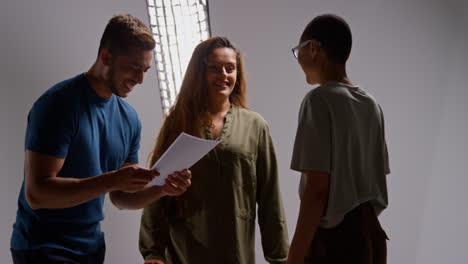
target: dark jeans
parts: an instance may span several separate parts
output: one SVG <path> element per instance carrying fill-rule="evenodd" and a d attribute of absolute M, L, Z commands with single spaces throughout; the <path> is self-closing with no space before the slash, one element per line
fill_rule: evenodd
<path fill-rule="evenodd" d="M 305 263 L 324 264 L 336 264 L 340 263 L 359 264 L 386 264 L 387 254 L 387 250 L 386 241 L 388 238 L 385 232 L 382 228 L 372 207 L 369 203 L 364 203 L 359 206 L 347 214 L 342 222 L 336 227 L 329 229 L 319 228 L 315 235 L 310 248 L 309 255 L 306 259 Z"/>
<path fill-rule="evenodd" d="M 78 255 L 65 250 L 53 248 L 42 248 L 35 250 L 18 251 L 11 249 L 13 262 L 15 264 L 100 264 L 104 263 L 105 251 L 105 246 L 103 246 L 95 253 L 88 255 Z"/>

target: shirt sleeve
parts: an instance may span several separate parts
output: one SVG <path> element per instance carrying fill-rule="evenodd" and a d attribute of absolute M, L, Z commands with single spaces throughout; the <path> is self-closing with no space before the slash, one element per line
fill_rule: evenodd
<path fill-rule="evenodd" d="M 384 172 L 385 174 L 389 174 L 391 173 L 389 163 L 389 159 L 388 150 L 385 137 L 385 124 L 383 110 L 382 111 L 380 104 L 379 106 L 381 118 L 382 137 L 383 145 L 382 143 L 384 150 L 383 148 L 384 166 Z"/>
<path fill-rule="evenodd" d="M 309 170 L 318 170 L 330 173 L 331 169 L 331 133 L 332 133 L 330 116 L 328 108 L 325 102 L 317 94 L 308 94 L 303 101 L 299 112 L 298 125 L 295 139 L 292 159 L 291 164 L 291 169 L 298 171 Z"/>
<path fill-rule="evenodd" d="M 57 157 L 62 158 L 66 157 L 70 143 L 72 141 L 75 129 L 75 120 L 74 116 L 75 112 L 72 108 L 73 104 L 68 103 L 56 95 L 47 94 L 40 97 L 35 103 L 29 112 L 25 140 L 25 149 L 35 152 Z"/>
<path fill-rule="evenodd" d="M 125 162 L 128 163 L 137 163 L 139 162 L 138 153 L 140 147 L 141 135 L 141 123 L 137 116 L 136 118 L 137 122 L 136 121 L 137 125 L 136 132 L 132 139 L 132 141 L 130 149 L 129 154 Z"/>
<path fill-rule="evenodd" d="M 260 131 L 257 158 L 257 190 L 258 218 L 264 255 L 266 260 L 270 263 L 285 263 L 287 259 L 287 255 L 289 250 L 289 245 L 287 229 L 284 211 L 279 185 L 277 162 L 275 151 L 268 126 L 265 121 L 264 126 Z"/>
<path fill-rule="evenodd" d="M 164 209 L 169 198 L 165 197 L 144 208 L 142 214 L 139 235 L 139 250 L 144 259 L 144 260 L 157 259 L 161 260 L 165 262 L 165 253 L 170 237 L 168 220 Z"/>

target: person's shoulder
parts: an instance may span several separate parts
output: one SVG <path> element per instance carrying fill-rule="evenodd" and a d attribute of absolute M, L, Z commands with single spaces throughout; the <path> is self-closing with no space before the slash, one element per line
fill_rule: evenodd
<path fill-rule="evenodd" d="M 319 86 L 311 91 L 311 95 L 315 96 L 316 97 L 320 97 L 324 98 L 325 97 L 342 96 L 346 94 L 348 90 L 349 87 L 346 87 L 333 82 L 330 82 L 323 85 Z"/>
<path fill-rule="evenodd" d="M 123 109 L 125 111 L 129 113 L 135 114 L 137 113 L 134 107 L 124 99 L 119 96 L 115 95 L 117 101 L 121 106 Z"/>
<path fill-rule="evenodd" d="M 306 94 L 303 99 L 302 103 L 303 107 L 305 105 L 314 105 L 323 103 L 328 98 L 332 96 L 335 92 L 331 89 L 327 89 L 327 87 L 319 86 L 312 89 L 308 92 Z"/>
<path fill-rule="evenodd" d="M 63 96 L 65 96 L 69 95 L 74 96 L 76 92 L 77 93 L 80 90 L 75 88 L 80 87 L 86 85 L 86 82 L 84 74 L 80 74 L 76 76 L 59 82 L 52 86 L 46 93 L 51 94 Z"/>
<path fill-rule="evenodd" d="M 368 98 L 368 100 L 372 101 L 373 103 L 377 104 L 377 100 L 375 96 L 367 90 L 363 89 L 364 88 L 359 87 L 358 92 L 359 90 L 359 93 Z"/>
<path fill-rule="evenodd" d="M 309 100 L 317 100 L 321 99 L 330 102 L 342 102 L 342 100 L 352 99 L 357 98 L 360 100 L 375 100 L 375 98 L 369 93 L 363 90 L 360 86 L 354 85 L 348 85 L 340 83 L 332 82 L 327 82 L 327 83 L 312 90 L 308 95 Z"/>
<path fill-rule="evenodd" d="M 346 92 L 343 92 L 343 96 L 353 99 L 356 98 L 358 99 L 360 103 L 364 104 L 373 105 L 377 105 L 377 101 L 375 97 L 366 89 L 360 86 L 360 85 L 357 85 L 353 86 L 346 86 L 345 88 Z"/>
<path fill-rule="evenodd" d="M 62 81 L 55 84 L 43 93 L 36 101 L 33 106 L 33 108 L 42 107 L 49 107 L 58 108 L 56 107 L 67 109 L 74 106 L 74 102 L 79 101 L 82 89 L 79 88 L 83 85 L 83 74 L 81 74 L 76 76 Z"/>
<path fill-rule="evenodd" d="M 264 118 L 258 113 L 250 109 L 245 108 L 237 106 L 233 106 L 233 108 L 237 108 L 237 110 L 238 112 L 241 117 L 246 118 L 259 122 L 265 122 Z"/>
<path fill-rule="evenodd" d="M 266 120 L 258 113 L 252 110 L 236 106 L 232 106 L 235 107 L 238 113 L 239 118 L 240 118 L 245 122 L 249 122 L 262 128 L 268 126 L 268 124 Z"/>
<path fill-rule="evenodd" d="M 138 114 L 134 107 L 124 99 L 118 96 L 114 95 L 119 105 L 121 110 L 128 116 L 132 118 L 130 119 L 135 122 L 140 122 L 139 119 Z"/>
<path fill-rule="evenodd" d="M 372 109 L 378 114 L 380 115 L 380 112 L 382 112 L 381 106 L 379 104 L 375 96 L 366 90 L 366 91 L 361 89 L 362 93 L 364 93 L 364 96 L 362 96 L 366 99 L 362 100 L 362 101 Z"/>

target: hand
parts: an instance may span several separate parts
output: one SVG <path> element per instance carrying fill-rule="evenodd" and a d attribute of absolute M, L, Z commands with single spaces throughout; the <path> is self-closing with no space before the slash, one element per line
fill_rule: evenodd
<path fill-rule="evenodd" d="M 120 190 L 126 192 L 136 192 L 144 188 L 154 177 L 159 176 L 159 172 L 139 167 L 135 165 L 126 166 L 112 173 L 113 181 L 115 185 L 115 190 Z"/>
<path fill-rule="evenodd" d="M 164 184 L 162 190 L 166 195 L 173 196 L 177 196 L 183 194 L 191 184 L 191 171 L 186 169 L 181 172 L 176 172 L 173 174 L 169 175 Z"/>
<path fill-rule="evenodd" d="M 143 263 L 148 264 L 166 264 L 161 260 L 156 259 L 152 260 L 147 260 Z"/>

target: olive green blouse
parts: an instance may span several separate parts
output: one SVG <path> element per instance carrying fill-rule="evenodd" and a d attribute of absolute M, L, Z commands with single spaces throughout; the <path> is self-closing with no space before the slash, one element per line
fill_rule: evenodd
<path fill-rule="evenodd" d="M 225 264 L 234 263 L 255 263 L 255 230 L 256 208 L 258 204 L 258 219 L 265 259 L 270 263 L 286 263 L 289 246 L 286 223 L 278 181 L 277 164 L 274 148 L 267 123 L 259 114 L 233 105 L 226 115 L 224 127 L 220 136 L 221 143 L 192 167 L 192 185 L 180 198 L 165 197 L 144 209 L 141 221 L 139 247 L 144 259 L 162 259 L 166 264 L 221 263 Z M 209 129 L 206 138 L 212 139 Z"/>

